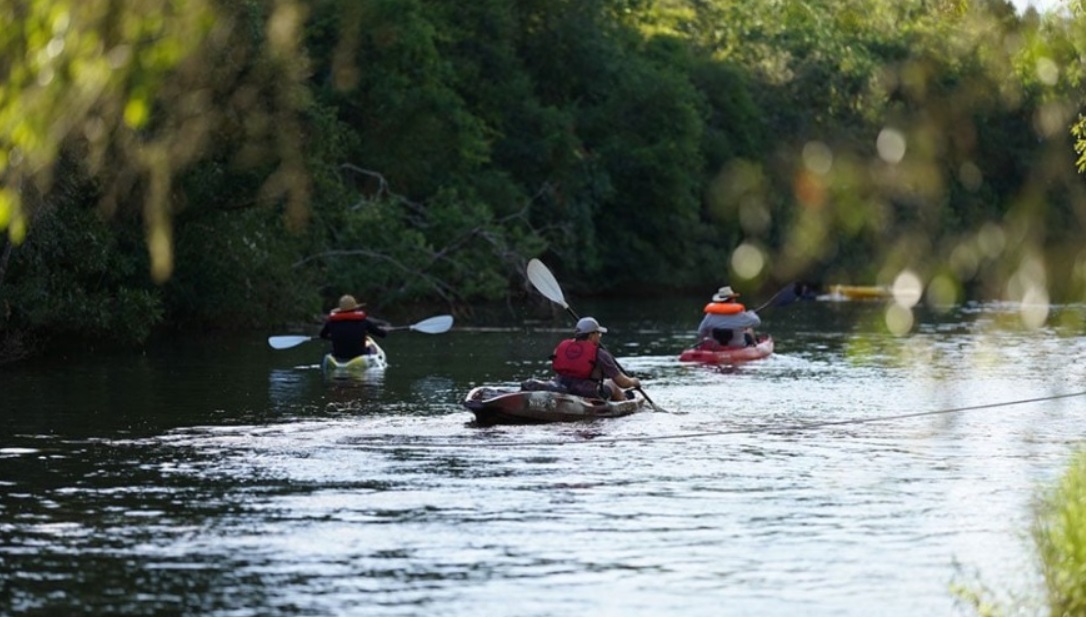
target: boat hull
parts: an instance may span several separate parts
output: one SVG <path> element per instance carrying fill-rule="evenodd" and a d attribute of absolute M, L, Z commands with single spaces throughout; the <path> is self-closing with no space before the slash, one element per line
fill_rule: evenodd
<path fill-rule="evenodd" d="M 635 398 L 624 401 L 607 401 L 600 399 L 589 399 L 569 394 L 542 390 L 532 391 L 481 386 L 471 390 L 462 402 L 463 406 L 474 412 L 476 424 L 482 426 L 536 424 L 583 421 L 626 416 L 642 410 L 646 401 L 640 393 L 635 391 Z"/>
<path fill-rule="evenodd" d="M 767 336 L 753 346 L 743 347 L 726 347 L 717 345 L 713 343 L 700 345 L 682 352 L 679 359 L 682 362 L 690 362 L 706 364 L 733 364 L 761 359 L 773 354 L 774 346 L 773 338 Z"/>
<path fill-rule="evenodd" d="M 376 349 L 375 353 L 359 356 L 346 361 L 336 359 L 332 354 L 326 354 L 322 361 L 322 368 L 326 376 L 333 379 L 348 379 L 366 375 L 376 371 L 381 371 L 387 367 L 387 360 L 384 350 L 371 339 L 370 344 Z"/>

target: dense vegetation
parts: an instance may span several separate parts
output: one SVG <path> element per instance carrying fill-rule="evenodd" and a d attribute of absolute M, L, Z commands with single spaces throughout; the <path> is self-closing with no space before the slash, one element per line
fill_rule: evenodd
<path fill-rule="evenodd" d="M 1045 582 L 1047 607 L 1050 615 L 1080 615 L 1086 613 L 1086 588 L 1082 574 L 1086 569 L 1086 474 L 1086 454 L 1080 452 L 1071 462 L 1063 475 L 1039 499 L 1034 518 L 1032 533 Z"/>
<path fill-rule="evenodd" d="M 1039 590 L 1031 588 L 1008 590 L 995 589 L 978 583 L 955 585 L 955 592 L 964 605 L 980 617 L 1002 617 L 1014 615 L 1076 616 L 1086 614 L 1086 505 L 1086 450 L 1074 454 L 1062 474 L 1042 487 L 1034 504 L 1030 535 L 1042 584 Z"/>
<path fill-rule="evenodd" d="M 523 265 L 540 255 L 574 291 L 614 293 L 714 288 L 725 281 L 745 289 L 801 278 L 831 282 L 892 283 L 904 271 L 921 281 L 932 303 L 995 298 L 1043 304 L 1086 297 L 1086 194 L 1076 168 L 1086 16 L 1018 14 L 1003 0 L 806 0 L 550 0 L 446 2 L 435 0 L 143 0 L 18 0 L 0 9 L 0 83 L 0 306 L 0 359 L 23 357 L 63 340 L 142 342 L 154 329 L 250 327 L 311 318 L 348 290 L 384 312 L 406 312 L 423 301 L 465 314 L 474 305 L 524 292 Z"/>

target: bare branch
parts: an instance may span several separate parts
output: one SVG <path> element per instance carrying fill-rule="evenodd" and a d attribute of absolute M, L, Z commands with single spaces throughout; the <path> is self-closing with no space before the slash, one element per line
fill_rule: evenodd
<path fill-rule="evenodd" d="M 444 301 L 452 303 L 451 295 L 455 295 L 452 291 L 452 287 L 444 282 L 433 277 L 425 274 L 417 268 L 409 266 L 397 260 L 386 254 L 366 249 L 353 249 L 351 250 L 342 250 L 326 251 L 307 257 L 292 264 L 292 268 L 297 268 L 309 262 L 321 259 L 337 257 L 363 256 L 373 258 L 390 264 L 409 275 L 405 280 L 412 277 L 423 279 Z"/>
<path fill-rule="evenodd" d="M 378 185 L 376 190 L 369 198 L 381 199 L 387 196 L 409 207 L 419 218 L 412 220 L 420 227 L 426 227 L 430 225 L 425 219 L 426 208 L 421 204 L 412 201 L 405 196 L 392 192 L 385 177 L 379 172 L 363 168 L 347 163 L 342 163 L 339 168 L 350 171 L 375 179 Z M 354 204 L 349 208 L 356 210 L 364 206 L 368 198 L 364 196 L 361 200 Z"/>

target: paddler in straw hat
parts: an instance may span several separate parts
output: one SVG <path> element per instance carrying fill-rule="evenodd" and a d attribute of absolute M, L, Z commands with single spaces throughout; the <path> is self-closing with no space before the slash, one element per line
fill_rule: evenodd
<path fill-rule="evenodd" d="M 368 343 L 368 336 L 386 337 L 387 332 L 371 320 L 364 309 L 366 305 L 358 303 L 353 295 L 344 295 L 339 299 L 338 307 L 332 310 L 325 322 L 319 336 L 332 342 L 332 354 L 338 361 L 346 361 L 362 355 L 375 353 L 376 349 Z"/>
<path fill-rule="evenodd" d="M 761 324 L 760 318 L 753 310 L 748 310 L 736 300 L 741 295 L 728 286 L 723 286 L 718 289 L 704 309 L 705 315 L 698 328 L 699 344 L 714 342 L 719 345 L 729 347 L 743 347 L 755 345 L 757 340 L 753 329 Z"/>

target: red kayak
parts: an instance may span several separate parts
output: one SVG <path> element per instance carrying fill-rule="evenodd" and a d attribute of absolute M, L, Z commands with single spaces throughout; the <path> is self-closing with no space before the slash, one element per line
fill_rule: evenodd
<path fill-rule="evenodd" d="M 772 354 L 775 347 L 771 336 L 764 336 L 755 346 L 739 347 L 722 346 L 714 341 L 704 341 L 694 348 L 684 350 L 678 359 L 682 362 L 694 362 L 706 364 L 732 364 L 764 358 Z"/>

